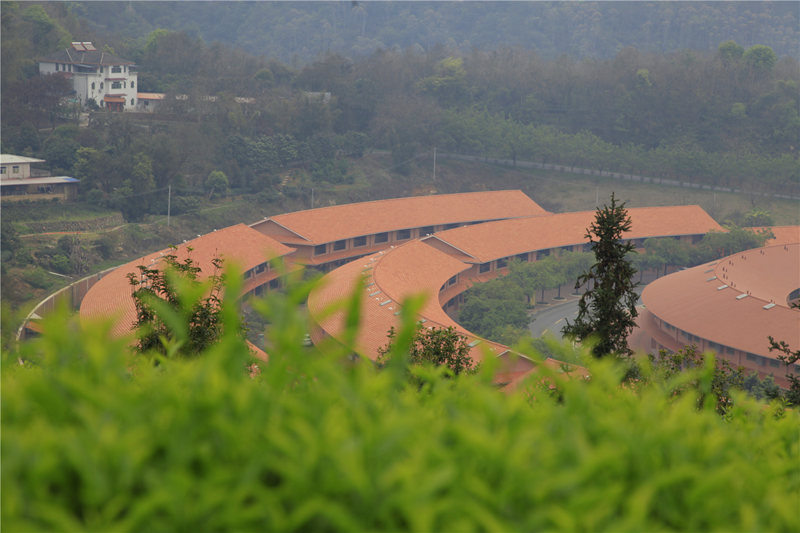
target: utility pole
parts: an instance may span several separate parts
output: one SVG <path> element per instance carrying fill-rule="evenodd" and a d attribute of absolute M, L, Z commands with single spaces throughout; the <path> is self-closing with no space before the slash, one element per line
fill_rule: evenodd
<path fill-rule="evenodd" d="M 435 183 L 436 177 L 436 148 L 434 145 L 433 152 L 433 180 Z"/>
<path fill-rule="evenodd" d="M 171 185 L 168 185 L 168 202 L 167 223 L 167 227 L 170 227 L 170 221 L 171 201 Z"/>

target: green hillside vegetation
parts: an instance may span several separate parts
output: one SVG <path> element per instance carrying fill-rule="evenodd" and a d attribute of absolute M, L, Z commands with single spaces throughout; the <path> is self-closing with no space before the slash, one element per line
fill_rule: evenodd
<path fill-rule="evenodd" d="M 111 3 L 72 2 L 61 9 L 77 20 L 91 20 L 97 33 L 135 39 L 159 28 L 188 32 L 207 41 L 218 41 L 289 63 L 307 63 L 324 53 L 333 52 L 354 57 L 368 55 L 376 50 L 416 48 L 428 51 L 441 43 L 467 53 L 474 48 L 514 47 L 532 50 L 550 59 L 566 54 L 575 57 L 609 58 L 626 46 L 637 46 L 647 52 L 670 52 L 683 49 L 710 50 L 723 40 L 732 39 L 749 44 L 763 43 L 773 47 L 781 55 L 798 55 L 798 12 L 788 3 L 741 2 L 737 3 L 696 2 L 677 4 L 642 2 L 631 4 L 600 2 L 468 3 L 430 2 L 314 2 L 237 3 L 233 6 L 225 2 L 191 3 L 132 2 L 122 6 Z"/>
<path fill-rule="evenodd" d="M 734 404 L 720 417 L 711 385 L 714 367 L 711 357 L 689 373 L 663 374 L 644 367 L 641 378 L 620 387 L 623 369 L 611 361 L 592 361 L 587 352 L 560 345 L 558 356 L 579 358 L 593 375 L 589 381 L 543 370 L 511 395 L 493 386 L 491 359 L 476 373 L 447 378 L 436 367 L 403 365 L 415 323 L 409 316 L 394 339 L 390 363 L 381 370 L 366 361 L 350 363 L 348 348 L 326 342 L 310 349 L 301 346 L 306 323 L 296 309 L 312 285 L 291 283 L 285 297 L 275 292 L 253 305 L 275 326 L 267 331 L 269 364 L 253 361 L 237 332 L 236 304 L 226 298 L 221 315 L 224 325 L 222 339 L 194 359 L 131 354 L 127 340 L 110 340 L 108 324 L 84 324 L 58 313 L 45 321 L 43 336 L 2 355 L 2 523 L 8 531 L 31 530 L 282 530 L 349 531 L 372 530 L 745 530 L 794 531 L 800 527 L 795 503 L 800 492 L 798 413 L 776 403 L 765 405 L 733 392 Z M 358 326 L 357 306 L 346 304 L 351 311 L 350 325 Z"/>

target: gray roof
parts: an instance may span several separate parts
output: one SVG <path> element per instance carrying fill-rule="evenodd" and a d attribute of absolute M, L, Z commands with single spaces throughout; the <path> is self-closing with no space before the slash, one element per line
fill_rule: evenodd
<path fill-rule="evenodd" d="M 39 62 L 76 64 L 91 65 L 134 65 L 135 62 L 120 58 L 110 53 L 97 50 L 87 51 L 79 51 L 72 48 L 65 48 L 56 53 L 39 59 Z"/>
<path fill-rule="evenodd" d="M 55 176 L 53 177 L 30 178 L 16 179 L 7 179 L 0 181 L 0 186 L 16 186 L 56 184 L 65 183 L 77 183 L 81 180 L 75 178 L 64 176 Z"/>
<path fill-rule="evenodd" d="M 46 160 L 40 159 L 27 157 L 10 154 L 0 154 L 0 163 L 5 164 L 18 164 L 31 163 L 31 164 L 44 162 Z"/>

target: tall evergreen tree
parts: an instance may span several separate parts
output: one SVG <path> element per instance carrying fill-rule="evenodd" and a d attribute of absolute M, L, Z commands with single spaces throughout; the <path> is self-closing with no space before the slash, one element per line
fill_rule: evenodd
<path fill-rule="evenodd" d="M 596 343 L 592 350 L 596 358 L 611 354 L 628 355 L 632 353 L 627 342 L 627 337 L 634 327 L 638 313 L 635 306 L 638 296 L 635 290 L 637 283 L 633 281 L 636 270 L 626 255 L 634 249 L 632 242 L 622 242 L 622 235 L 631 229 L 631 219 L 623 203 L 618 204 L 613 192 L 610 204 L 597 209 L 595 220 L 587 230 L 587 236 L 596 260 L 589 270 L 578 277 L 575 289 L 590 282 L 591 289 L 586 291 L 580 299 L 578 315 L 573 323 L 568 322 L 562 329 L 562 333 L 579 341 L 593 337 Z"/>

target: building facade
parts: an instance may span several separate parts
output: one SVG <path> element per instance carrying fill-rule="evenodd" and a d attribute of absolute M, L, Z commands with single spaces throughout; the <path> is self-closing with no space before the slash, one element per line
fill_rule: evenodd
<path fill-rule="evenodd" d="M 65 176 L 51 176 L 48 170 L 31 169 L 31 165 L 43 163 L 45 160 L 8 154 L 0 154 L 0 192 L 3 202 L 30 200 L 73 200 L 77 195 L 78 179 Z"/>
<path fill-rule="evenodd" d="M 70 79 L 78 102 L 85 108 L 92 100 L 101 108 L 117 111 L 134 110 L 137 104 L 138 74 L 134 62 L 120 58 L 110 53 L 97 50 L 91 42 L 73 42 L 70 47 L 39 60 L 39 73 L 45 75 L 60 75 Z"/>

